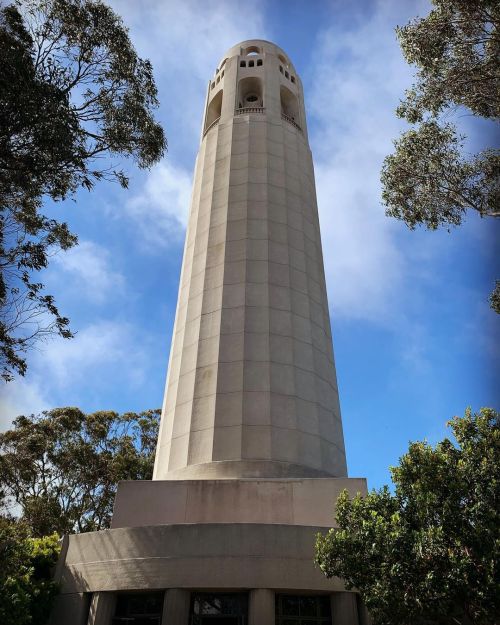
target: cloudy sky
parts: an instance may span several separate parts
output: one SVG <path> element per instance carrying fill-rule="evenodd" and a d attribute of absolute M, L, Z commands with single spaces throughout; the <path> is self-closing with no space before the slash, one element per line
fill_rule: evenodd
<path fill-rule="evenodd" d="M 403 126 L 393 111 L 412 79 L 412 69 L 403 63 L 393 28 L 429 11 L 428 2 L 412 0 L 218 1 L 202 0 L 113 0 L 113 7 L 122 15 L 140 55 L 153 61 L 161 104 L 158 114 L 169 139 L 169 153 L 150 173 L 129 169 L 132 178 L 128 192 L 102 182 L 92 193 L 80 192 L 76 199 L 49 209 L 79 234 L 80 246 L 55 258 L 43 279 L 77 334 L 73 341 L 53 340 L 31 355 L 27 376 L 1 388 L 0 427 L 5 428 L 16 415 L 64 405 L 76 405 L 85 410 L 139 410 L 161 406 L 172 329 L 194 161 L 198 147 L 206 84 L 227 48 L 244 39 L 259 38 L 274 41 L 290 55 L 304 83 L 310 141 L 314 158 L 326 272 L 350 476 L 368 476 L 369 486 L 378 487 L 389 480 L 388 466 L 396 463 L 410 441 L 425 438 L 434 443 L 445 435 L 447 419 L 471 407 L 499 404 L 494 384 L 498 361 L 498 320 L 488 307 L 487 296 L 495 280 L 493 224 L 470 215 L 465 226 L 452 232 L 408 231 L 404 225 L 386 217 L 380 201 L 379 170 Z M 484 129 L 467 116 L 459 121 L 469 135 L 470 150 L 487 140 Z"/>

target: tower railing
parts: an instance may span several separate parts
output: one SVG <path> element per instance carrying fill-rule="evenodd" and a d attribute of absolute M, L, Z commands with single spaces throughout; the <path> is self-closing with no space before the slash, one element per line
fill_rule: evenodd
<path fill-rule="evenodd" d="M 235 109 L 235 114 L 238 115 L 242 115 L 252 113 L 257 113 L 261 114 L 265 113 L 265 107 L 245 107 L 241 108 Z"/>
<path fill-rule="evenodd" d="M 220 116 L 212 122 L 205 130 L 203 134 L 203 137 L 206 137 L 205 136 L 209 131 L 210 130 L 217 125 L 220 119 Z"/>
<path fill-rule="evenodd" d="M 290 117 L 284 113 L 282 111 L 281 115 L 282 119 L 288 122 L 289 123 L 301 132 L 302 132 L 302 128 Z"/>

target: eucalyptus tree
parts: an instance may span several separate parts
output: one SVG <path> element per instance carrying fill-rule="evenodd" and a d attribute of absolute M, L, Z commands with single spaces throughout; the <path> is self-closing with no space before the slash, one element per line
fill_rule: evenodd
<path fill-rule="evenodd" d="M 59 534 L 97 530 L 109 527 L 117 484 L 121 480 L 151 479 L 152 475 L 159 421 L 160 410 L 120 414 L 110 411 L 103 411 L 87 414 L 74 406 L 50 410 L 39 415 L 20 416 L 15 419 L 12 428 L 0 435 L 0 499 L 5 517 L 13 510 L 29 528 L 32 536 L 41 537 L 55 532 Z"/>
<path fill-rule="evenodd" d="M 77 244 L 77 238 L 65 223 L 43 215 L 43 202 L 60 201 L 70 197 L 80 188 L 92 189 L 99 179 L 116 180 L 125 188 L 129 180 L 123 171 L 112 164 L 119 157 L 131 158 L 140 168 L 149 168 L 161 158 L 166 148 L 165 133 L 152 114 L 158 105 L 157 92 L 151 64 L 137 55 L 122 19 L 100 0 L 18 0 L 0 9 L 0 364 L 2 378 L 10 381 L 16 373 L 24 375 L 27 367 L 26 354 L 38 341 L 53 335 L 72 338 L 68 319 L 60 314 L 53 297 L 46 293 L 36 274 L 48 265 L 51 255 L 60 250 L 66 250 Z"/>
<path fill-rule="evenodd" d="M 432 0 L 433 8 L 427 17 L 413 20 L 405 26 L 396 29 L 403 54 L 407 62 L 416 67 L 416 80 L 397 109 L 397 115 L 413 125 L 395 143 L 395 152 L 385 159 L 381 174 L 382 196 L 387 215 L 403 220 L 411 229 L 421 224 L 432 230 L 442 227 L 460 226 L 468 211 L 475 211 L 482 217 L 498 217 L 500 213 L 500 129 L 497 125 L 500 119 L 500 4 L 495 0 Z M 465 113 L 488 120 L 492 123 L 489 138 L 490 145 L 477 154 L 469 155 L 465 147 L 465 136 L 459 133 L 451 117 Z M 498 282 L 490 300 L 493 308 L 500 313 L 500 288 Z"/>

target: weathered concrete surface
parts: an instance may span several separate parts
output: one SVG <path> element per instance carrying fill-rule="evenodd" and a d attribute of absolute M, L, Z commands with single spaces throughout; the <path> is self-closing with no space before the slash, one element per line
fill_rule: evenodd
<path fill-rule="evenodd" d="M 113 528 L 182 523 L 248 523 L 305 525 L 331 527 L 334 523 L 334 504 L 341 491 L 345 489 L 354 497 L 359 491 L 363 495 L 367 493 L 366 480 L 359 478 L 320 478 L 322 479 L 254 480 L 140 481 L 120 482 L 116 498 L 112 523 Z"/>
<path fill-rule="evenodd" d="M 71 536 L 61 583 L 63 593 L 176 588 L 211 588 L 224 589 L 247 588 L 300 589 L 304 591 L 327 591 L 344 590 L 341 580 L 328 580 L 313 563 L 315 535 L 326 528 L 284 525 L 242 524 L 184 524 L 108 530 Z"/>

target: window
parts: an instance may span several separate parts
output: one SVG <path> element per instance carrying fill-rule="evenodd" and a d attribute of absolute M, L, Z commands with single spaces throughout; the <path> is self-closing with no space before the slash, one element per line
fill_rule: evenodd
<path fill-rule="evenodd" d="M 244 593 L 193 593 L 191 599 L 191 608 L 189 625 L 247 625 L 248 621 L 248 595 Z"/>
<path fill-rule="evenodd" d="M 289 89 L 285 85 L 281 85 L 280 89 L 281 111 L 284 115 L 294 121 L 295 123 L 300 124 L 299 109 L 298 100 L 295 94 Z"/>
<path fill-rule="evenodd" d="M 263 63 L 262 59 L 258 59 L 257 62 L 257 66 L 262 66 L 263 64 Z"/>
<path fill-rule="evenodd" d="M 215 82 L 212 82 L 211 85 L 211 89 L 213 90 L 215 86 Z"/>
<path fill-rule="evenodd" d="M 112 625 L 161 625 L 162 612 L 164 596 L 163 592 L 149 593 L 118 594 L 115 615 L 112 621 Z"/>
<path fill-rule="evenodd" d="M 254 61 L 252 60 L 250 60 L 248 64 L 249 67 L 254 67 Z"/>
<path fill-rule="evenodd" d="M 275 606 L 276 610 L 276 625 L 332 625 L 330 601 L 329 595 L 297 595 L 277 594 Z"/>
<path fill-rule="evenodd" d="M 241 62 L 240 60 L 240 67 L 246 67 L 246 61 L 242 60 Z"/>
<path fill-rule="evenodd" d="M 285 76 L 288 80 L 289 77 L 289 75 L 288 71 L 285 71 Z"/>
<path fill-rule="evenodd" d="M 282 74 L 283 74 L 283 67 L 280 65 L 279 69 Z"/>
<path fill-rule="evenodd" d="M 295 76 L 292 75 L 291 78 L 291 82 L 294 83 L 295 83 Z"/>
<path fill-rule="evenodd" d="M 215 122 L 219 118 L 221 114 L 223 95 L 223 89 L 220 89 L 214 96 L 210 102 L 208 106 L 206 118 L 205 131 L 208 129 L 211 124 Z"/>
<path fill-rule="evenodd" d="M 250 46 L 252 47 L 249 47 L 245 50 L 245 54 L 246 56 L 259 54 L 260 52 L 260 48 L 255 46 Z"/>
<path fill-rule="evenodd" d="M 240 80 L 238 86 L 238 102 L 240 103 L 240 108 L 253 107 L 263 107 L 263 92 L 262 79 L 255 77 L 248 77 Z M 243 106 L 241 106 L 242 102 Z"/>
<path fill-rule="evenodd" d="M 218 76 L 216 82 L 218 85 L 220 81 L 220 76 Z"/>
<path fill-rule="evenodd" d="M 222 79 L 224 76 L 224 69 L 221 74 Z M 293 77 L 292 80 L 293 81 L 294 81 Z"/>
<path fill-rule="evenodd" d="M 283 55 L 279 54 L 278 57 L 281 62 L 285 65 L 286 65 L 287 67 L 288 63 L 286 59 Z"/>

